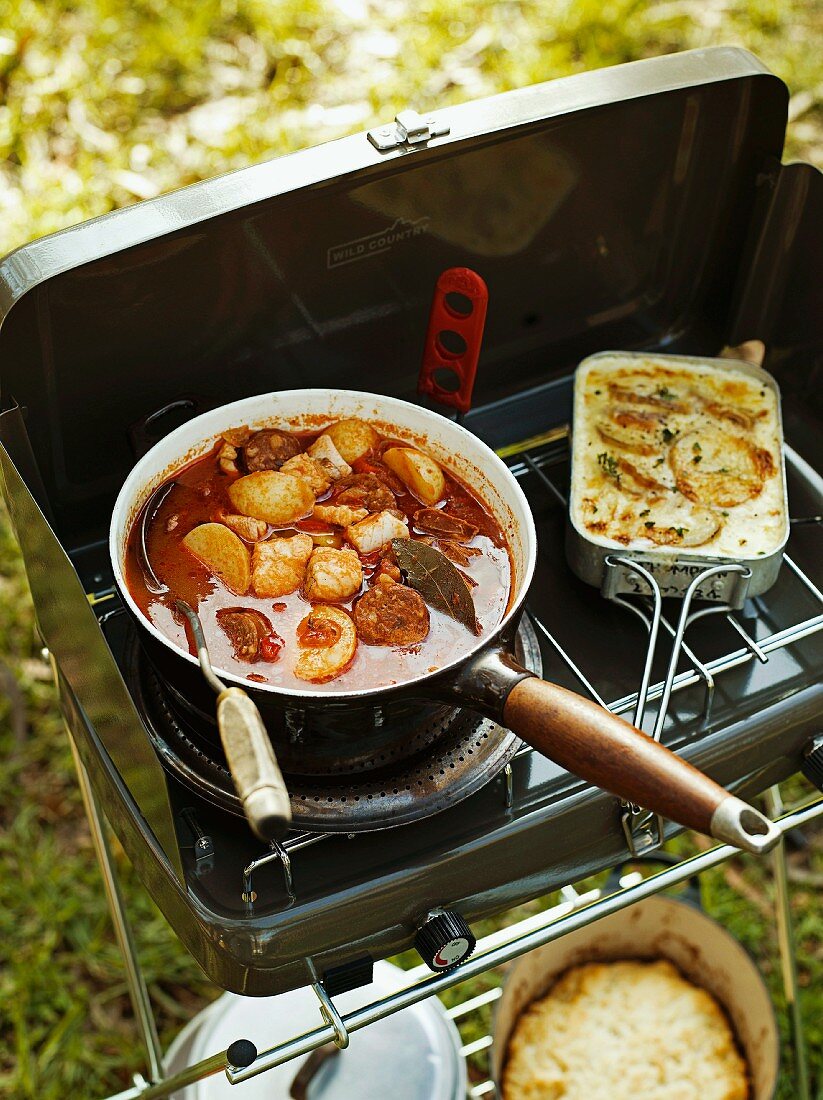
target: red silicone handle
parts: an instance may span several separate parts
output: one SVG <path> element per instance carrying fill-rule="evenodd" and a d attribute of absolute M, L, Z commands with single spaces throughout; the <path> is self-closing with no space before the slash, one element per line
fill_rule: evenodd
<path fill-rule="evenodd" d="M 488 303 L 488 289 L 483 279 L 469 268 L 451 268 L 443 272 L 438 278 L 432 303 L 421 369 L 418 382 L 418 393 L 429 395 L 441 403 L 455 408 L 464 413 L 469 410 L 480 351 Z M 450 372 L 455 388 L 446 388 L 437 380 L 436 372 Z"/>

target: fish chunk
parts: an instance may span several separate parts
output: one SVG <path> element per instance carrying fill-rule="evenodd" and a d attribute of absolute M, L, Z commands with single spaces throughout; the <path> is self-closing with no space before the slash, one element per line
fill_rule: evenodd
<path fill-rule="evenodd" d="M 304 589 L 306 597 L 311 601 L 335 601 L 347 599 L 356 594 L 362 585 L 363 573 L 360 561 L 357 554 L 349 548 L 338 549 L 330 547 L 316 546 L 312 552 L 307 568 Z"/>
<path fill-rule="evenodd" d="M 269 528 L 265 521 L 238 514 L 224 514 L 219 515 L 219 521 L 245 540 L 251 542 L 255 542 L 264 538 Z"/>
<path fill-rule="evenodd" d="M 229 442 L 224 442 L 218 452 L 218 460 L 219 466 L 222 472 L 228 474 L 235 474 L 239 472 L 236 460 L 238 456 L 237 448 Z"/>
<path fill-rule="evenodd" d="M 317 460 L 310 455 L 301 453 L 292 457 L 282 464 L 280 468 L 281 472 L 302 478 L 308 483 L 314 495 L 318 496 L 326 492 L 330 486 L 332 479 L 326 468 Z"/>
<path fill-rule="evenodd" d="M 352 469 L 342 456 L 329 435 L 323 434 L 309 447 L 307 453 L 317 460 L 323 463 L 333 480 L 352 474 Z"/>
<path fill-rule="evenodd" d="M 368 509 L 364 507 L 356 507 L 348 505 L 337 505 L 317 504 L 313 511 L 314 518 L 333 525 L 347 527 L 365 519 L 369 513 Z"/>
<path fill-rule="evenodd" d="M 311 537 L 302 532 L 290 538 L 274 538 L 266 542 L 258 543 L 254 549 L 252 559 L 252 587 L 255 594 L 260 597 L 269 598 L 282 596 L 297 590 L 303 582 L 307 563 L 314 547 Z"/>
<path fill-rule="evenodd" d="M 357 637 L 354 625 L 349 615 L 341 609 L 331 605 L 320 605 L 312 610 L 300 624 L 297 630 L 300 652 L 294 670 L 295 676 L 306 681 L 321 683 L 329 681 L 344 671 L 349 665 L 354 657 L 357 645 Z"/>
<path fill-rule="evenodd" d="M 361 555 L 367 555 L 383 548 L 395 538 L 409 538 L 408 524 L 389 511 L 380 511 L 353 525 L 346 527 L 346 537 Z"/>

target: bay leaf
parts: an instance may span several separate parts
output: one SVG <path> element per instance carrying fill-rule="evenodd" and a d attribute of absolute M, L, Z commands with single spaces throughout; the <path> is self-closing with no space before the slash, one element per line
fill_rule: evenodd
<path fill-rule="evenodd" d="M 448 615 L 464 625 L 473 633 L 479 632 L 472 595 L 466 582 L 458 570 L 446 556 L 430 545 L 411 539 L 393 539 L 392 546 L 397 564 L 403 573 L 410 587 L 416 590 L 431 607 Z"/>

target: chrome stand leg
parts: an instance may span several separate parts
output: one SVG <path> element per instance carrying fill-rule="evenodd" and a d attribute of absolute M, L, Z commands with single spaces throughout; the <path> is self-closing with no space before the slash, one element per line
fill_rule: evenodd
<path fill-rule="evenodd" d="M 794 934 L 789 895 L 785 837 L 781 836 L 780 841 L 771 854 L 775 887 L 775 904 L 779 951 L 785 998 L 787 1005 L 794 1052 L 795 1070 L 795 1100 L 810 1100 L 809 1075 L 802 1012 L 800 1004 L 794 943 Z M 766 810 L 772 818 L 783 814 L 784 808 L 779 788 L 776 784 L 766 792 Z"/>
<path fill-rule="evenodd" d="M 130 998 L 146 1055 L 150 1082 L 155 1084 L 163 1080 L 162 1054 L 148 992 L 136 952 L 105 830 L 106 826 L 92 789 L 88 776 L 70 733 L 69 738 L 78 774 L 81 792 L 119 948 L 123 957 Z"/>

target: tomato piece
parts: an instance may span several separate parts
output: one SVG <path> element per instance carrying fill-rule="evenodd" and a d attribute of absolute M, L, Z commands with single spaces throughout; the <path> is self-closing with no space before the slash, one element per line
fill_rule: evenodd
<path fill-rule="evenodd" d="M 296 529 L 310 533 L 332 533 L 334 529 L 328 523 L 318 519 L 308 518 L 293 524 Z"/>
<path fill-rule="evenodd" d="M 352 470 L 357 473 L 373 473 L 380 474 L 384 472 L 384 467 L 376 464 L 368 460 L 364 455 L 350 463 Z"/>
<path fill-rule="evenodd" d="M 298 637 L 301 645 L 308 648 L 327 648 L 335 644 L 341 636 L 341 631 L 338 625 L 330 619 L 319 616 L 314 616 L 310 614 L 300 624 L 297 629 Z"/>
<path fill-rule="evenodd" d="M 278 660 L 285 645 L 284 640 L 275 632 L 273 631 L 260 639 L 260 654 L 263 660 L 267 662 L 272 663 Z"/>

